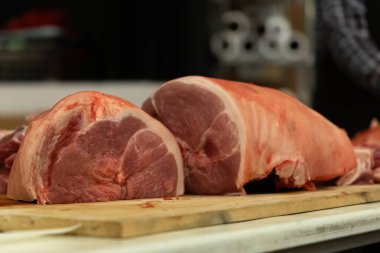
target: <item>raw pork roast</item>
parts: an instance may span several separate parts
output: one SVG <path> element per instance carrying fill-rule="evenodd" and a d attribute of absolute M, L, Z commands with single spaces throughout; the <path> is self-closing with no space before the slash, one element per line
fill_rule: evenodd
<path fill-rule="evenodd" d="M 189 193 L 200 194 L 231 194 L 244 191 L 243 186 L 251 180 L 265 179 L 274 169 L 277 179 L 277 187 L 296 188 L 303 187 L 309 189 L 314 187 L 313 181 L 329 180 L 342 175 L 357 165 L 352 145 L 345 132 L 338 128 L 319 114 L 292 97 L 276 90 L 249 84 L 194 76 L 180 78 L 163 84 L 143 105 L 143 109 L 166 125 L 176 137 L 184 157 L 185 169 L 185 188 Z"/>
<path fill-rule="evenodd" d="M 0 194 L 6 193 L 9 174 L 16 154 L 23 139 L 25 134 L 26 126 L 20 126 L 16 131 L 10 130 L 0 130 Z"/>
<path fill-rule="evenodd" d="M 31 201 L 37 199 L 39 203 L 61 203 L 84 202 L 171 196 L 183 194 L 183 164 L 180 150 L 173 135 L 158 121 L 151 117 L 143 111 L 125 100 L 97 92 L 80 92 L 62 99 L 53 108 L 37 117 L 30 122 L 25 137 L 17 154 L 10 174 L 7 197 L 18 200 Z"/>

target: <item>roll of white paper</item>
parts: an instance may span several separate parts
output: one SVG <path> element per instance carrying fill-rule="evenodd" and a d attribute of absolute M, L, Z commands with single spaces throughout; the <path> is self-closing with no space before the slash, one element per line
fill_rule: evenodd
<path fill-rule="evenodd" d="M 212 52 L 219 60 L 227 62 L 231 61 L 236 60 L 240 53 L 241 46 L 241 42 L 242 36 L 234 32 L 224 31 L 223 31 L 213 35 L 210 42 L 210 47 Z"/>
<path fill-rule="evenodd" d="M 223 30 L 232 32 L 241 33 L 249 33 L 251 28 L 251 22 L 249 18 L 243 12 L 237 11 L 228 11 L 224 13 L 223 12 L 221 19 L 223 27 Z"/>
<path fill-rule="evenodd" d="M 281 43 L 287 40 L 288 40 L 291 35 L 292 31 L 292 28 L 288 20 L 284 16 L 278 15 L 271 15 L 264 20 L 264 37 L 268 40 L 275 40 Z"/>
<path fill-rule="evenodd" d="M 282 47 L 281 42 L 274 38 L 269 38 L 263 37 L 258 40 L 258 45 L 257 43 L 258 48 L 258 52 L 261 57 L 266 60 L 272 61 L 281 60 L 280 48 Z"/>
<path fill-rule="evenodd" d="M 306 60 L 310 55 L 310 45 L 309 40 L 303 33 L 295 31 L 291 35 L 286 42 L 281 45 L 280 52 L 282 57 L 287 61 L 294 62 Z"/>

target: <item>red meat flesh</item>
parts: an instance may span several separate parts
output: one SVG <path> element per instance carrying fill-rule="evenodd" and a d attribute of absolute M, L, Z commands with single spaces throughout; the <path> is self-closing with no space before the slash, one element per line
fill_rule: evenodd
<path fill-rule="evenodd" d="M 36 199 L 41 203 L 63 203 L 105 201 L 125 199 L 148 198 L 170 196 L 176 196 L 183 193 L 183 165 L 180 150 L 172 134 L 159 122 L 138 108 L 126 101 L 116 97 L 96 92 L 81 92 L 65 98 L 59 102 L 50 110 L 32 120 L 20 149 L 16 156 L 9 180 L 8 197 L 13 199 L 30 201 Z"/>
<path fill-rule="evenodd" d="M 355 167 L 356 161 L 352 145 L 345 132 L 340 129 L 319 114 L 292 97 L 279 91 L 250 84 L 193 76 L 176 79 L 163 84 L 143 105 L 144 110 L 161 121 L 176 136 L 184 158 L 186 190 L 190 193 L 199 194 L 229 194 L 243 191 L 243 187 L 248 181 L 264 179 L 275 169 L 278 186 L 293 188 L 303 187 L 309 189 L 313 188 L 312 182 L 328 180 L 342 175 L 347 171 Z"/>

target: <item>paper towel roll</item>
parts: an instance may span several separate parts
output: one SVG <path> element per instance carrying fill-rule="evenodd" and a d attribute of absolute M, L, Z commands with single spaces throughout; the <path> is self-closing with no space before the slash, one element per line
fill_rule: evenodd
<path fill-rule="evenodd" d="M 240 53 L 241 46 L 241 41 L 242 37 L 234 32 L 224 31 L 223 31 L 213 35 L 210 42 L 210 47 L 212 52 L 216 57 L 222 61 L 231 61 L 236 60 Z"/>
<path fill-rule="evenodd" d="M 271 15 L 265 19 L 263 23 L 264 25 L 263 30 L 264 28 L 263 34 L 266 39 L 271 40 L 276 40 L 281 43 L 287 40 L 288 40 L 291 35 L 292 31 L 292 28 L 289 22 L 284 16 L 278 15 Z"/>
<path fill-rule="evenodd" d="M 310 53 L 310 44 L 308 39 L 303 33 L 295 31 L 291 35 L 286 42 L 282 44 L 280 50 L 281 55 L 286 61 L 295 62 L 305 60 L 309 57 Z"/>
<path fill-rule="evenodd" d="M 221 19 L 223 27 L 223 30 L 239 33 L 247 33 L 249 32 L 251 28 L 251 24 L 250 20 L 243 12 L 237 11 L 228 11 L 224 13 L 223 12 Z"/>
<path fill-rule="evenodd" d="M 258 48 L 258 52 L 261 57 L 266 60 L 272 61 L 279 60 L 281 59 L 280 48 L 282 47 L 281 42 L 274 38 L 271 38 L 263 37 L 258 40 L 258 45 L 257 43 Z"/>

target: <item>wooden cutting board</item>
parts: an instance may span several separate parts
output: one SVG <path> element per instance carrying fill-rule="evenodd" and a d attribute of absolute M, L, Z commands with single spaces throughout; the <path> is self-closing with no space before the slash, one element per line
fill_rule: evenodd
<path fill-rule="evenodd" d="M 329 187 L 312 192 L 300 191 L 282 193 L 260 194 L 255 194 L 244 196 L 182 196 L 178 198 L 134 200 L 107 202 L 72 204 L 50 205 L 45 206 L 8 200 L 5 196 L 0 196 L 0 230 L 33 229 L 71 226 L 77 224 L 82 225 L 73 234 L 90 236 L 123 238 L 163 232 L 250 220 L 317 210 L 380 201 L 380 185 L 365 186 Z"/>

